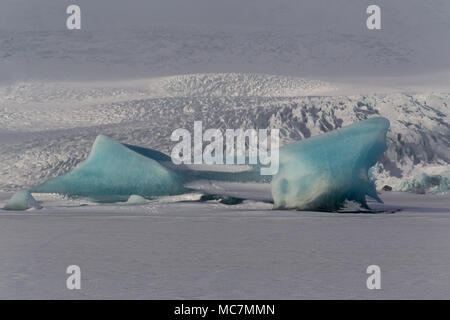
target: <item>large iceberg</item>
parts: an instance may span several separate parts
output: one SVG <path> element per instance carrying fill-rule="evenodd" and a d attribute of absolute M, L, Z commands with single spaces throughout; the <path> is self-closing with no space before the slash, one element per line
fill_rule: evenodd
<path fill-rule="evenodd" d="M 31 188 L 31 192 L 40 193 L 53 193 L 71 196 L 78 196 L 87 197 L 100 202 L 114 202 L 121 201 L 129 203 L 139 197 L 148 198 L 181 194 L 192 190 L 184 186 L 194 181 L 203 180 L 211 181 L 215 180 L 237 182 L 267 182 L 267 176 L 260 176 L 259 166 L 249 166 L 248 171 L 238 172 L 227 172 L 211 170 L 193 170 L 183 165 L 174 165 L 170 156 L 156 150 L 150 149 L 128 144 L 122 144 L 104 135 L 99 135 L 95 140 L 88 158 L 79 165 L 72 171 L 62 176 L 56 177 Z"/>
<path fill-rule="evenodd" d="M 363 208 L 368 208 L 365 197 L 369 196 L 377 201 L 382 202 L 377 195 L 374 182 L 369 178 L 368 170 L 375 164 L 386 149 L 386 134 L 389 127 L 389 120 L 379 117 L 365 120 L 352 125 L 298 142 L 290 144 L 280 148 L 280 169 L 271 182 L 271 189 L 274 202 L 274 208 L 283 209 L 333 211 L 338 210 L 342 207 L 346 200 L 358 202 Z"/>
<path fill-rule="evenodd" d="M 357 202 L 367 209 L 365 196 L 369 196 L 381 202 L 377 195 L 374 182 L 370 179 L 368 171 L 377 161 L 386 148 L 386 135 L 390 122 L 384 118 L 372 118 L 344 128 L 284 146 L 279 151 L 279 171 L 271 180 L 271 190 L 275 209 L 323 210 L 330 211 L 339 210 L 347 200 Z M 185 166 L 174 166 L 169 156 L 154 150 L 119 143 L 104 135 L 99 135 L 96 139 L 88 158 L 67 174 L 49 180 L 32 188 L 30 192 L 41 193 L 56 193 L 71 196 L 82 196 L 105 202 L 145 200 L 152 197 L 181 194 L 190 191 L 185 186 L 197 180 L 208 181 L 216 180 L 242 183 L 249 182 L 268 183 L 267 176 L 260 176 L 258 166 L 252 166 L 241 172 L 224 172 L 212 170 L 193 170 Z"/>
<path fill-rule="evenodd" d="M 165 159 L 163 154 L 153 150 L 123 145 L 104 135 L 99 135 L 95 140 L 88 158 L 81 163 L 72 171 L 62 176 L 53 178 L 32 188 L 30 192 L 43 193 L 54 193 L 72 196 L 82 196 L 92 198 L 98 201 L 112 202 L 117 201 L 126 201 L 130 195 L 137 195 L 148 197 L 179 194 L 187 191 L 183 186 L 184 182 L 180 175 L 161 165 L 157 160 Z"/>

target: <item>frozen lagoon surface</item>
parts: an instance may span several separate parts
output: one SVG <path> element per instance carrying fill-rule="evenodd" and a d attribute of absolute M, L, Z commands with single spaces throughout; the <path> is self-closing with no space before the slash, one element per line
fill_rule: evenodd
<path fill-rule="evenodd" d="M 175 299 L 203 298 L 214 299 L 282 299 L 323 298 L 328 299 L 449 298 L 450 288 L 449 195 L 420 195 L 385 191 L 381 196 L 386 204 L 368 203 L 371 207 L 398 212 L 373 214 L 272 211 L 270 203 L 250 202 L 229 206 L 213 202 L 174 202 L 176 198 L 165 198 L 143 205 L 103 205 L 74 200 L 70 201 L 47 195 L 36 195 L 36 199 L 44 204 L 44 209 L 15 212 L 0 210 L 0 298 L 15 298 L 34 299 L 38 298 Z M 73 264 L 81 266 L 81 290 L 68 291 L 65 286 L 67 266 Z M 381 290 L 367 290 L 366 285 L 366 267 L 373 264 L 379 265 L 382 273 Z M 0 204 L 4 205 L 11 195 L 1 193 Z"/>

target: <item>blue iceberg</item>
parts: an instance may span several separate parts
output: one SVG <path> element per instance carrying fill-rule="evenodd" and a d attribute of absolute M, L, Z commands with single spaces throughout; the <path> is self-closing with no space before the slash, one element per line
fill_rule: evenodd
<path fill-rule="evenodd" d="M 29 191 L 39 193 L 55 193 L 70 196 L 77 196 L 88 197 L 101 202 L 125 201 L 132 195 L 139 195 L 145 197 L 152 197 L 164 195 L 173 195 L 186 192 L 183 179 L 176 173 L 160 164 L 157 160 L 166 159 L 163 154 L 153 150 L 138 147 L 123 145 L 104 135 L 99 135 L 94 142 L 89 156 L 72 171 L 64 175 L 53 178 L 34 187 Z"/>
<path fill-rule="evenodd" d="M 271 190 L 274 201 L 274 209 L 288 209 L 330 211 L 335 211 L 342 208 L 346 200 L 358 202 L 362 207 L 367 208 L 366 195 L 380 202 L 381 201 L 377 195 L 374 182 L 369 178 L 368 170 L 375 164 L 386 149 L 386 135 L 389 128 L 389 120 L 379 117 L 365 120 L 349 126 L 282 147 L 279 154 L 280 160 L 279 170 L 271 182 Z"/>
<path fill-rule="evenodd" d="M 26 210 L 32 208 L 39 209 L 43 208 L 42 207 L 33 197 L 29 191 L 17 191 L 8 202 L 4 208 L 4 209 L 9 210 L 21 211 Z"/>
<path fill-rule="evenodd" d="M 347 200 L 358 202 L 362 207 L 367 208 L 366 195 L 381 202 L 376 193 L 375 185 L 368 172 L 386 149 L 386 135 L 390 122 L 384 118 L 373 118 L 318 136 L 284 146 L 279 151 L 279 171 L 271 180 L 271 191 L 275 209 L 287 209 L 333 211 L 341 209 Z M 53 178 L 32 188 L 29 192 L 42 193 L 55 193 L 70 196 L 79 196 L 86 197 L 102 202 L 128 201 L 128 203 L 144 203 L 149 199 L 154 197 L 180 194 L 192 191 L 184 186 L 196 180 L 217 180 L 235 182 L 250 182 L 269 183 L 268 176 L 261 176 L 257 166 L 250 166 L 249 170 L 241 172 L 228 172 L 197 170 L 192 170 L 184 166 L 173 166 L 170 157 L 158 151 L 119 143 L 104 135 L 100 135 L 96 138 L 89 156 L 72 171 L 62 176 Z"/>

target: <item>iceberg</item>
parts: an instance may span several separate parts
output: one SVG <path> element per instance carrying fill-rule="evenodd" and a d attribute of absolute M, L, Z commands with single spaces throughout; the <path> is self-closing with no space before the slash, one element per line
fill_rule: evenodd
<path fill-rule="evenodd" d="M 280 165 L 278 173 L 272 178 L 271 189 L 275 209 L 290 209 L 324 211 L 335 211 L 341 209 L 346 201 L 354 201 L 367 209 L 366 195 L 382 203 L 376 192 L 374 181 L 369 178 L 368 170 L 375 164 L 386 149 L 386 135 L 390 125 L 388 120 L 381 117 L 368 119 L 337 130 L 284 146 L 280 150 Z"/>
<path fill-rule="evenodd" d="M 272 179 L 259 174 L 258 165 L 253 165 L 243 171 L 233 171 L 228 172 L 209 170 L 194 170 L 185 166 L 174 166 L 170 157 L 158 151 L 131 145 L 122 144 L 104 135 L 100 135 L 96 138 L 89 156 L 72 171 L 64 175 L 49 180 L 31 188 L 29 192 L 42 193 L 54 193 L 70 196 L 87 197 L 99 202 L 115 202 L 122 201 L 128 204 L 143 204 L 153 197 L 177 195 L 193 191 L 189 184 L 196 181 L 213 181 L 271 183 L 271 192 L 274 203 L 274 209 L 290 209 L 324 211 L 335 211 L 341 209 L 349 201 L 354 201 L 367 209 L 366 195 L 382 202 L 377 195 L 373 179 L 369 174 L 369 169 L 375 164 L 386 149 L 386 134 L 389 127 L 389 120 L 380 117 L 370 119 L 321 135 L 287 145 L 279 149 L 279 171 Z"/>
<path fill-rule="evenodd" d="M 132 195 L 138 195 L 144 197 L 150 197 L 180 194 L 186 191 L 182 177 L 175 172 L 161 165 L 156 159 L 164 158 L 164 154 L 148 149 L 124 145 L 104 135 L 99 135 L 94 142 L 89 156 L 72 171 L 64 175 L 53 178 L 31 188 L 30 192 L 41 193 L 55 193 L 70 196 L 78 196 L 87 197 L 100 202 L 107 202 L 126 201 Z"/>
<path fill-rule="evenodd" d="M 17 191 L 8 202 L 4 208 L 4 209 L 9 210 L 13 210 L 20 211 L 30 209 L 30 208 L 41 209 L 42 207 L 33 197 L 29 191 Z"/>

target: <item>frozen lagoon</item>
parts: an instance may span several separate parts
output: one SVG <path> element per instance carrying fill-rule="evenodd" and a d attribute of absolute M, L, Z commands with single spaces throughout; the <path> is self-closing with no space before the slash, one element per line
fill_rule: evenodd
<path fill-rule="evenodd" d="M 250 202 L 229 206 L 213 202 L 172 202 L 169 198 L 143 205 L 102 205 L 41 195 L 36 196 L 37 201 L 43 201 L 44 209 L 18 212 L 0 210 L 0 298 L 122 299 L 284 299 L 323 298 L 327 299 L 448 298 L 450 294 L 450 195 L 422 195 L 392 192 L 386 192 L 381 195 L 386 204 L 369 203 L 374 208 L 394 210 L 403 209 L 394 213 L 365 214 L 283 211 L 272 211 L 270 203 Z M 66 267 L 73 264 L 81 267 L 81 290 L 66 290 Z M 381 267 L 381 290 L 367 290 L 366 285 L 366 267 L 373 264 Z M 0 205 L 4 205 L 11 195 L 0 193 Z"/>

